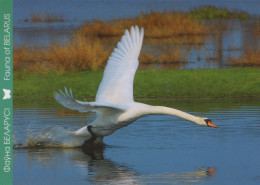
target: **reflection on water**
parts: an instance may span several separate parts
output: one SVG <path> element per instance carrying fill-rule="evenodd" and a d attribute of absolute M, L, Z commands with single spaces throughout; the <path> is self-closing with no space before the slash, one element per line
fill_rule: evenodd
<path fill-rule="evenodd" d="M 142 174 L 129 166 L 101 157 L 104 151 L 93 151 L 98 157 L 94 160 L 79 149 L 29 149 L 26 151 L 23 149 L 18 149 L 15 154 L 15 160 L 22 160 L 24 157 L 28 163 L 23 166 L 17 166 L 16 168 L 15 177 L 22 175 L 16 172 L 19 170 L 24 169 L 23 173 L 28 173 L 25 177 L 14 182 L 17 184 L 84 184 L 86 183 L 91 184 L 143 184 L 152 183 L 156 184 L 197 183 L 205 182 L 216 175 L 216 167 L 198 167 L 192 170 L 192 169 L 186 172 L 178 172 L 172 173 L 168 172 L 150 175 L 146 174 Z M 41 170 L 41 176 L 45 178 L 37 178 L 33 177 L 33 172 L 36 170 Z M 61 171 L 56 171 L 56 176 L 51 174 L 55 168 Z M 65 175 L 71 170 L 69 176 Z M 74 172 L 76 168 L 78 172 Z"/>
<path fill-rule="evenodd" d="M 45 148 L 34 146 L 14 149 L 14 184 L 99 184 L 209 184 L 252 184 L 259 184 L 260 158 L 260 100 L 254 100 L 177 100 L 165 100 L 140 100 L 143 102 L 155 105 L 163 105 L 177 108 L 194 114 L 211 118 L 219 126 L 218 130 L 205 127 L 201 127 L 175 117 L 155 115 L 143 117 L 127 127 L 119 130 L 110 136 L 103 138 L 106 144 L 104 148 L 97 148 L 92 151 L 80 148 L 64 148 L 64 146 L 56 146 L 56 148 Z M 37 138 L 37 133 L 47 133 L 54 128 L 57 136 L 65 131 L 74 131 L 95 119 L 95 114 L 84 114 L 72 111 L 66 111 L 51 99 L 35 100 L 17 99 L 14 105 L 14 132 L 16 144 L 26 142 L 28 128 Z"/>

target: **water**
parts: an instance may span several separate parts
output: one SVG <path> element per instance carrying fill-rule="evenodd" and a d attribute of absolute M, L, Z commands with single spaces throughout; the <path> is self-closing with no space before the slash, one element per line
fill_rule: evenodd
<path fill-rule="evenodd" d="M 51 99 L 16 99 L 14 103 L 14 132 L 16 148 L 14 150 L 14 184 L 18 185 L 67 184 L 188 184 L 260 184 L 260 100 L 177 100 L 140 100 L 143 102 L 155 105 L 162 105 L 177 108 L 193 114 L 208 117 L 220 128 L 217 129 L 197 126 L 192 123 L 173 117 L 156 115 L 143 117 L 127 127 L 121 129 L 104 139 L 107 147 L 95 151 L 90 155 L 85 153 L 79 148 L 67 148 L 59 145 L 54 148 L 45 148 L 37 146 L 24 148 L 27 144 L 28 131 L 37 138 L 37 133 L 46 134 L 52 129 L 56 132 L 54 136 L 59 137 L 59 132 L 64 133 L 64 130 L 76 130 L 95 119 L 95 114 L 84 114 L 66 110 Z"/>

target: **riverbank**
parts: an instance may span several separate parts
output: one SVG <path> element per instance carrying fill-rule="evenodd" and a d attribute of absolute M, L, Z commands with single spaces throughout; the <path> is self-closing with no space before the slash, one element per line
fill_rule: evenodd
<path fill-rule="evenodd" d="M 201 7 L 192 9 L 187 12 L 166 11 L 162 12 L 151 11 L 150 13 L 140 13 L 137 17 L 121 18 L 110 20 L 95 19 L 91 21 L 86 21 L 81 26 L 74 30 L 62 40 L 56 40 L 57 34 L 53 40 L 44 45 L 35 45 L 29 42 L 24 45 L 18 45 L 14 47 L 14 60 L 13 67 L 14 71 L 19 72 L 27 71 L 40 73 L 52 71 L 63 72 L 96 71 L 103 70 L 106 64 L 107 59 L 126 30 L 134 25 L 138 25 L 144 28 L 145 32 L 143 48 L 140 54 L 140 62 L 144 64 L 168 64 L 167 69 L 172 64 L 187 64 L 190 62 L 200 62 L 205 59 L 207 63 L 211 60 L 223 59 L 222 52 L 218 52 L 224 48 L 221 40 L 227 39 L 223 37 L 225 31 L 233 29 L 233 24 L 239 20 L 254 19 L 246 12 L 235 10 L 229 10 L 225 8 L 219 8 L 212 6 L 203 6 Z M 232 54 L 228 54 L 227 64 L 235 66 L 259 66 L 259 61 L 252 61 L 255 55 L 259 55 L 255 48 L 248 48 L 247 55 L 241 59 L 241 55 L 236 54 L 237 58 L 234 58 Z M 64 18 L 62 15 L 32 12 L 30 18 L 26 18 L 25 22 L 29 24 L 57 22 L 63 22 Z M 216 40 L 213 43 L 218 51 L 212 54 L 208 49 L 204 50 L 213 34 Z M 188 59 L 194 49 L 198 55 Z M 64 29 L 54 31 L 63 34 Z M 234 46 L 234 48 L 229 45 L 228 48 L 236 49 L 240 46 Z M 251 30 L 260 30 L 256 28 Z M 255 45 L 251 43 L 247 45 Z M 257 31 L 254 34 L 258 35 Z"/>
<path fill-rule="evenodd" d="M 227 69 L 215 69 L 193 70 L 147 70 L 137 71 L 134 83 L 134 98 L 171 98 L 175 99 L 182 98 L 260 98 L 260 69 L 256 68 L 231 68 Z M 54 92 L 64 88 L 65 86 L 72 89 L 75 97 L 82 100 L 82 99 L 87 98 L 87 100 L 94 100 L 98 87 L 103 75 L 103 71 L 95 72 L 83 71 L 85 72 L 67 73 L 60 75 L 55 72 L 43 75 L 21 72 L 14 73 L 14 98 L 22 97 L 25 98 L 36 98 L 53 97 Z"/>

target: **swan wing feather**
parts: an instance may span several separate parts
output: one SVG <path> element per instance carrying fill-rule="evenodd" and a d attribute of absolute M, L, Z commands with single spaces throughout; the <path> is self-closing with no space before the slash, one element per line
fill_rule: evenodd
<path fill-rule="evenodd" d="M 107 103 L 100 103 L 94 102 L 82 101 L 75 99 L 73 95 L 72 90 L 68 91 L 66 87 L 65 88 L 65 92 L 64 92 L 60 90 L 60 93 L 55 92 L 54 95 L 55 99 L 62 105 L 67 108 L 72 110 L 76 110 L 80 112 L 90 112 L 88 111 L 97 112 L 101 112 L 107 109 L 112 110 L 120 111 L 124 111 L 125 110 L 123 106 L 116 105 Z"/>
<path fill-rule="evenodd" d="M 138 57 L 139 56 L 143 40 L 144 32 L 143 28 L 139 30 L 138 26 L 132 26 L 130 32 L 127 29 L 125 33 L 122 37 L 121 40 L 117 45 L 110 57 L 109 57 L 107 65 L 104 71 L 103 78 L 99 86 L 98 91 L 96 97 L 96 102 L 106 102 L 116 104 L 121 104 L 127 102 L 133 102 L 133 84 L 135 73 L 137 69 L 139 64 Z"/>

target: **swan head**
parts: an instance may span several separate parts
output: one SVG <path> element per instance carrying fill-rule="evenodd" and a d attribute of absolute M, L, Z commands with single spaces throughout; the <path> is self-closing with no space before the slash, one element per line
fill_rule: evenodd
<path fill-rule="evenodd" d="M 200 118 L 198 124 L 202 126 L 212 127 L 215 128 L 219 128 L 217 126 L 213 124 L 211 120 L 207 118 Z"/>

